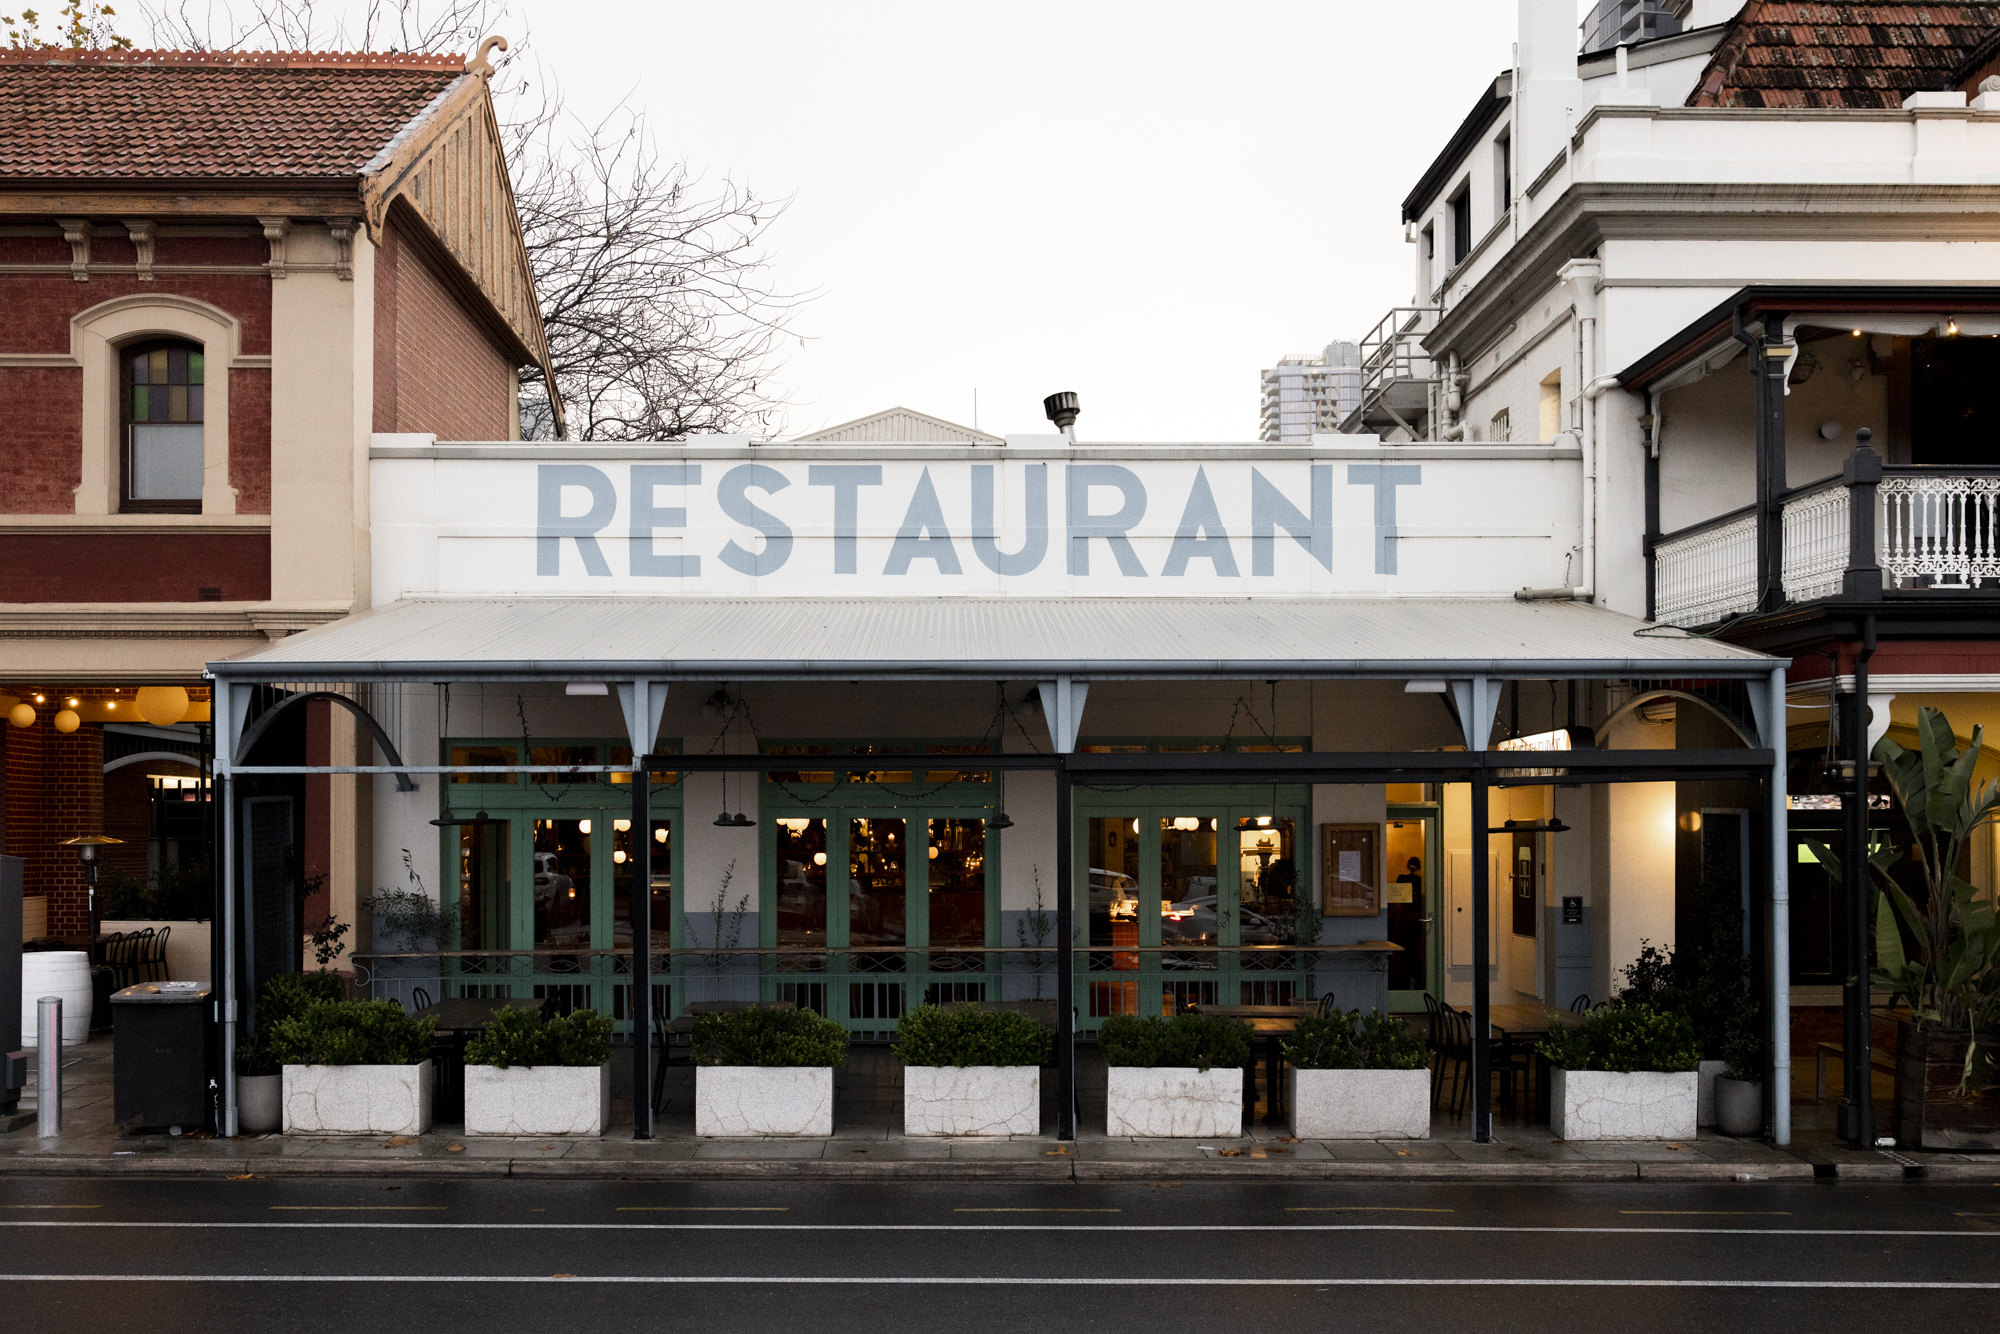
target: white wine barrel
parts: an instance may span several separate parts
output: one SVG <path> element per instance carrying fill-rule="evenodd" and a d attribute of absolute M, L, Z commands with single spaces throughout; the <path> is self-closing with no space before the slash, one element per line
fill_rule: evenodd
<path fill-rule="evenodd" d="M 42 996 L 59 995 L 63 1000 L 61 1044 L 65 1046 L 81 1045 L 88 1040 L 93 1008 L 93 989 L 88 953 L 81 951 L 23 952 L 22 959 L 21 1025 L 23 1046 L 32 1048 L 38 1045 L 38 1001 Z"/>

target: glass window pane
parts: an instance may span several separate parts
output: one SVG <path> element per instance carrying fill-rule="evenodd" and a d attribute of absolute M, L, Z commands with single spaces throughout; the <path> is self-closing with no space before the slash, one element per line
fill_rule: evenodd
<path fill-rule="evenodd" d="M 1139 893 L 1139 821 L 1129 816 L 1091 818 L 1089 824 L 1087 914 L 1090 947 L 1094 950 L 1114 950 L 1111 954 L 1091 956 L 1092 969 L 1137 970 Z"/>
<path fill-rule="evenodd" d="M 856 946 L 901 946 L 906 943 L 906 820 L 857 818 L 849 821 L 849 943 Z"/>
<path fill-rule="evenodd" d="M 1427 923 L 1429 899 L 1424 860 L 1426 853 L 1426 823 L 1421 820 L 1390 821 L 1386 833 L 1386 858 L 1388 881 L 1386 896 L 1387 939 L 1403 947 L 1403 952 L 1388 956 L 1388 987 L 1392 990 L 1424 990 L 1427 977 Z"/>
<path fill-rule="evenodd" d="M 986 945 L 986 822 L 982 819 L 930 819 L 929 823 L 928 876 L 929 941 L 933 945 L 966 947 Z M 930 965 L 934 971 L 977 971 L 984 965 L 981 954 L 933 954 Z"/>
<path fill-rule="evenodd" d="M 826 784 L 839 781 L 839 775 L 833 770 L 815 771 L 773 771 L 766 776 L 770 783 Z M 763 747 L 765 754 L 786 756 L 799 755 L 831 755 L 834 747 L 825 744 L 807 745 L 792 745 L 774 744 Z"/>
<path fill-rule="evenodd" d="M 452 746 L 449 752 L 449 764 L 456 766 L 510 766 L 520 763 L 518 749 L 512 745 L 488 745 L 484 746 Z M 518 781 L 518 775 L 513 773 L 452 774 L 449 781 L 455 784 L 480 784 L 489 783 L 512 784 Z"/>
<path fill-rule="evenodd" d="M 590 944 L 590 915 L 592 820 L 537 820 L 534 837 L 534 939 L 536 948 L 588 948 Z M 536 966 L 546 968 L 546 960 Z"/>
<path fill-rule="evenodd" d="M 168 420 L 175 422 L 188 422 L 188 391 L 185 385 L 170 385 L 167 391 L 168 407 Z"/>
<path fill-rule="evenodd" d="M 203 428 L 199 425 L 160 425 L 136 424 L 131 427 L 130 483 L 132 500 L 200 500 L 202 493 L 203 467 Z"/>
<path fill-rule="evenodd" d="M 167 348 L 168 384 L 187 385 L 188 357 L 188 349 L 183 346 Z"/>
<path fill-rule="evenodd" d="M 992 771 L 950 770 L 931 769 L 926 772 L 926 782 L 934 783 L 991 782 Z M 937 744 L 924 747 L 927 755 L 974 755 L 991 753 L 992 747 L 984 745 L 963 745 Z"/>
<path fill-rule="evenodd" d="M 614 746 L 605 763 L 615 765 L 629 765 L 634 761 L 630 745 Z M 654 785 L 671 785 L 677 781 L 679 774 L 669 771 L 655 771 L 650 774 L 650 782 Z M 630 784 L 630 774 L 613 773 L 606 776 L 612 784 Z M 659 753 L 672 752 L 677 754 L 678 746 L 664 746 Z"/>
<path fill-rule="evenodd" d="M 612 821 L 613 937 L 615 946 L 629 947 L 631 939 L 631 894 L 640 851 L 647 843 L 634 841 L 630 817 L 614 817 Z M 650 940 L 655 951 L 671 947 L 672 908 L 671 891 L 671 829 L 668 821 L 652 821 L 650 844 L 652 861 L 650 920 Z"/>
<path fill-rule="evenodd" d="M 1237 829 L 1239 889 L 1240 893 L 1239 942 L 1244 945 L 1285 945 L 1296 940 L 1297 874 L 1293 819 L 1255 814 L 1238 821 Z M 1293 966 L 1290 952 L 1273 951 L 1242 956 L 1244 966 L 1282 969 Z"/>
<path fill-rule="evenodd" d="M 148 378 L 151 384 L 168 384 L 168 354 L 166 349 L 156 349 L 147 354 Z"/>
<path fill-rule="evenodd" d="M 1190 815 L 1162 817 L 1159 822 L 1161 855 L 1159 905 L 1162 945 L 1181 943 L 1208 946 L 1220 945 L 1222 927 L 1218 880 L 1216 818 Z M 1211 970 L 1217 967 L 1218 955 L 1211 952 L 1162 955 L 1162 967 Z"/>
<path fill-rule="evenodd" d="M 131 402 L 131 421 L 142 422 L 148 420 L 149 408 L 149 388 L 142 384 L 133 387 Z"/>
<path fill-rule="evenodd" d="M 560 769 L 544 771 L 539 770 L 530 773 L 530 781 L 537 784 L 558 786 L 574 783 L 590 783 L 598 781 L 598 774 L 572 772 L 569 766 L 595 765 L 599 763 L 596 745 L 575 746 L 533 746 L 529 748 L 529 763 L 565 766 Z"/>
<path fill-rule="evenodd" d="M 775 944 L 781 948 L 823 948 L 826 942 L 827 918 L 827 820 L 793 817 L 776 819 L 774 862 L 776 873 Z"/>
<path fill-rule="evenodd" d="M 132 383 L 136 385 L 142 385 L 148 382 L 148 359 L 142 354 L 129 359 Z"/>
<path fill-rule="evenodd" d="M 187 387 L 184 391 L 186 398 L 186 419 L 192 422 L 205 421 L 204 409 L 205 403 L 204 390 L 200 385 Z"/>
<path fill-rule="evenodd" d="M 510 889 L 509 826 L 502 822 L 459 826 L 460 878 L 458 911 L 459 925 L 458 950 L 507 949 Z"/>
<path fill-rule="evenodd" d="M 204 353 L 199 350 L 191 350 L 188 355 L 187 374 L 187 382 L 191 385 L 200 385 L 204 383 L 205 370 Z"/>

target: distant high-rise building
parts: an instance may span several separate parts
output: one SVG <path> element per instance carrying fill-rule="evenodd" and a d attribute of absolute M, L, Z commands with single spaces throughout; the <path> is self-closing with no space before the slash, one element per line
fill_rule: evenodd
<path fill-rule="evenodd" d="M 1587 54 L 1679 33 L 1689 25 L 1694 0 L 1597 0 L 1583 23 L 1582 53 Z M 1709 8 L 1730 8 L 1710 4 Z M 1719 22 L 1723 16 L 1719 15 L 1713 21 Z"/>
<path fill-rule="evenodd" d="M 1314 434 L 1338 431 L 1341 420 L 1359 404 L 1361 377 L 1358 345 L 1351 342 L 1332 342 L 1319 354 L 1288 355 L 1262 373 L 1260 441 L 1308 443 Z"/>

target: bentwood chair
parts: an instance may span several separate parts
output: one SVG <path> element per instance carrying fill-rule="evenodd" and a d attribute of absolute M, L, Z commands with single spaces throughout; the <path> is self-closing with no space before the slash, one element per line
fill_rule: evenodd
<path fill-rule="evenodd" d="M 417 1013 L 429 1007 L 432 1003 L 429 993 L 426 988 L 420 986 L 412 988 L 412 1000 L 411 1013 Z"/>
<path fill-rule="evenodd" d="M 1591 1008 L 1591 1002 L 1588 993 L 1576 995 L 1569 1007 L 1572 1013 L 1581 1014 L 1587 1014 Z"/>
<path fill-rule="evenodd" d="M 1470 1089 L 1471 1015 L 1448 1006 L 1441 1006 L 1440 1079 L 1438 1088 L 1442 1089 L 1443 1078 L 1448 1071 L 1452 1082 L 1450 1104 L 1451 1114 L 1455 1118 L 1462 1114 L 1466 1096 Z"/>

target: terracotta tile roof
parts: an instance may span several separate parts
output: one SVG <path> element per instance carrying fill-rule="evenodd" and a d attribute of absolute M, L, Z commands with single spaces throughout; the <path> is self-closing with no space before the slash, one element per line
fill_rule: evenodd
<path fill-rule="evenodd" d="M 319 178 L 353 176 L 436 97 L 464 75 L 464 56 L 406 56 L 366 53 L 0 52 L 0 178 Z"/>
<path fill-rule="evenodd" d="M 1970 52 L 2000 28 L 2000 3 L 1867 3 L 1862 0 L 1750 0 L 1712 54 L 1687 106 L 1847 108 L 1898 108 L 1908 93 L 1956 88 L 1955 72 Z"/>

